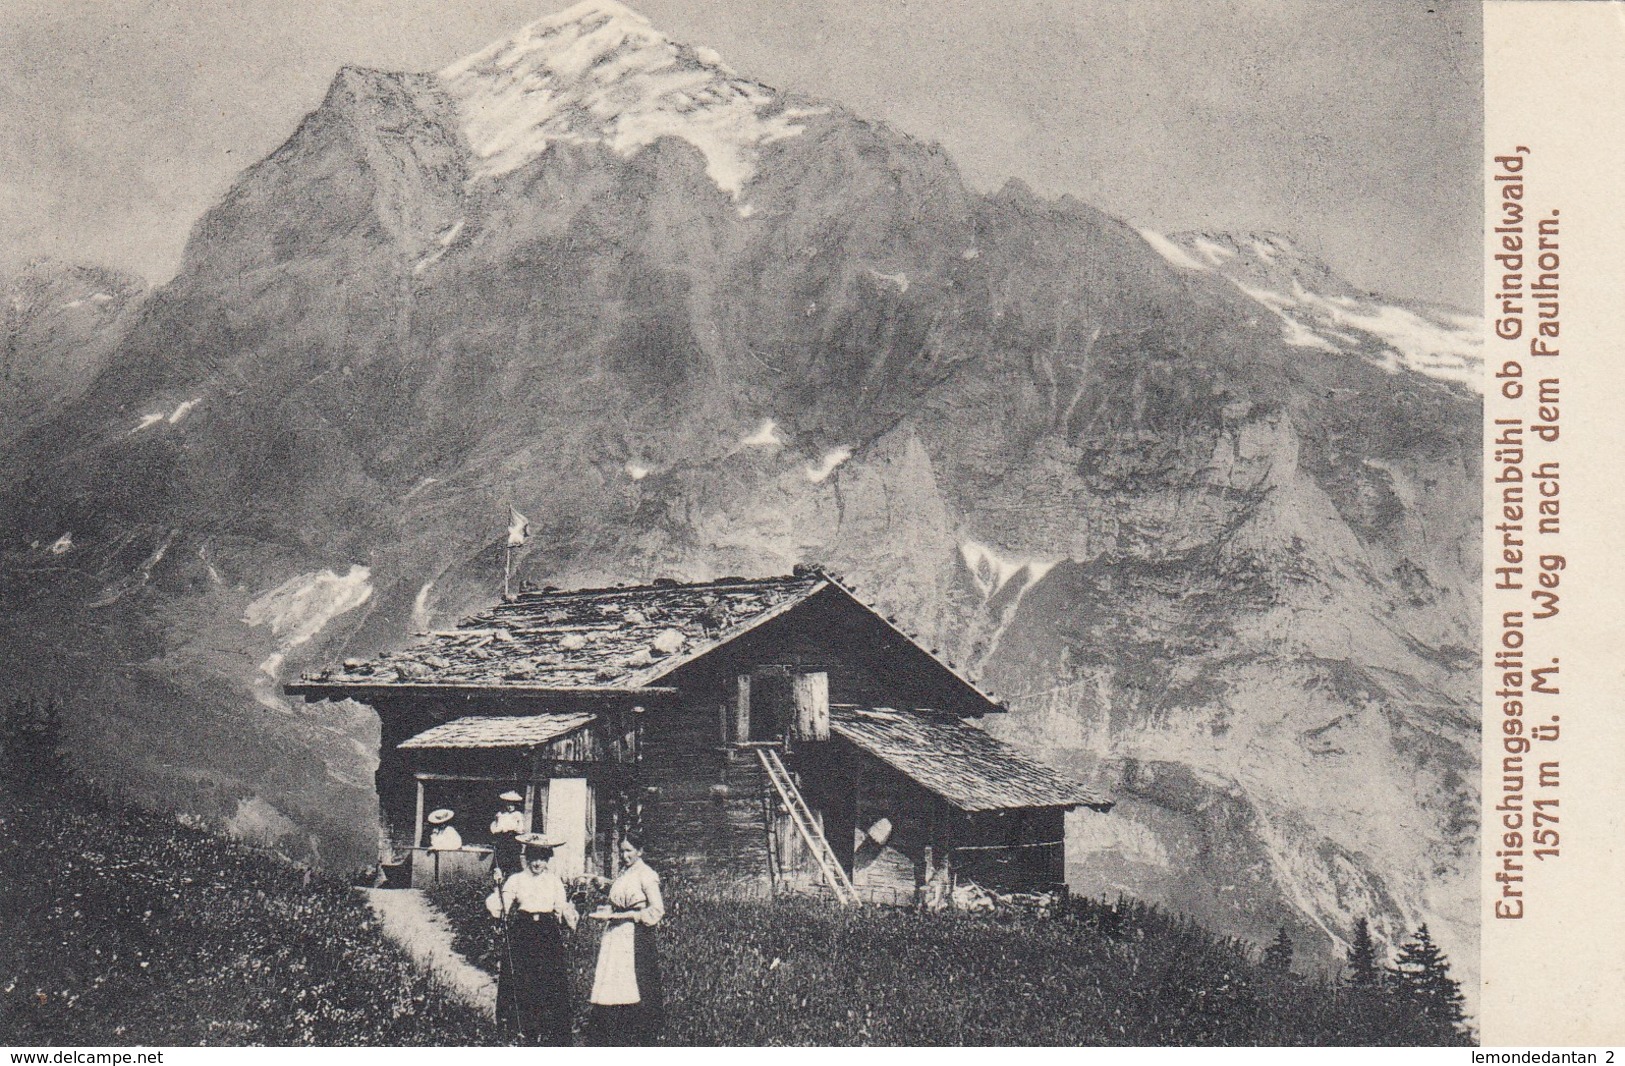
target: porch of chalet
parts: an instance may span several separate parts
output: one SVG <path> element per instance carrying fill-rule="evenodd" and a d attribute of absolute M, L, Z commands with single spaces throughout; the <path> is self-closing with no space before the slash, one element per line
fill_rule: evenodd
<path fill-rule="evenodd" d="M 544 832 L 564 841 L 554 854 L 553 869 L 567 879 L 585 876 L 613 876 L 617 867 L 614 843 L 629 817 L 627 812 L 637 789 L 634 783 L 638 744 L 637 710 L 625 714 L 578 711 L 466 715 L 433 725 L 398 743 L 389 757 L 381 759 L 378 784 L 389 847 L 409 864 L 412 887 L 489 875 L 496 841 L 489 827 L 501 806 L 500 795 L 511 790 L 522 795 L 523 832 Z M 464 847 L 449 852 L 428 846 L 427 812 L 437 808 L 451 809 Z"/>

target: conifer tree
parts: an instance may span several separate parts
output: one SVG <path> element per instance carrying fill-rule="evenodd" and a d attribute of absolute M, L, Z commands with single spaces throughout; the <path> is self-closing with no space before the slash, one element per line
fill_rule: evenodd
<path fill-rule="evenodd" d="M 1348 982 L 1353 988 L 1372 989 L 1378 987 L 1381 977 L 1381 968 L 1376 947 L 1372 939 L 1367 918 L 1361 917 L 1356 921 L 1351 945 L 1347 955 L 1347 963 L 1349 970 Z"/>
<path fill-rule="evenodd" d="M 1262 959 L 1262 969 L 1275 976 L 1285 976 L 1289 973 L 1294 954 L 1294 945 L 1284 926 L 1278 928 L 1276 939 L 1265 949 Z"/>
<path fill-rule="evenodd" d="M 1464 1002 L 1459 983 L 1449 976 L 1449 961 L 1433 940 L 1424 922 L 1417 930 L 1412 939 L 1401 946 L 1394 970 L 1399 996 L 1413 1006 L 1426 1024 L 1428 1042 L 1449 1043 L 1461 1039 L 1461 1026 L 1465 1019 Z"/>

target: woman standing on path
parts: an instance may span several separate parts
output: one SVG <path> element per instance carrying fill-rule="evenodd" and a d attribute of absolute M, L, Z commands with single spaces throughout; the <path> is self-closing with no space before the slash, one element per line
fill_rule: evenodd
<path fill-rule="evenodd" d="M 576 928 L 578 916 L 561 879 L 547 867 L 554 851 L 563 842 L 535 833 L 519 835 L 518 839 L 525 850 L 525 869 L 500 882 L 485 903 L 492 916 L 505 919 L 499 946 L 500 962 L 496 1017 L 500 1027 L 525 1042 L 551 1046 L 569 1046 L 572 1036 L 564 930 Z"/>
<path fill-rule="evenodd" d="M 505 875 L 519 872 L 523 867 L 518 836 L 526 831 L 526 817 L 520 806 L 524 798 L 518 791 L 509 790 L 502 793 L 498 798 L 504 807 L 495 814 L 490 826 L 493 854 L 493 866 Z"/>
<path fill-rule="evenodd" d="M 654 931 L 665 912 L 658 875 L 642 861 L 643 841 L 629 833 L 621 839 L 620 854 L 625 868 L 609 888 L 609 904 L 589 916 L 605 923 L 591 995 L 594 1044 L 641 1045 L 656 1043 L 663 1023 L 663 1000 Z"/>

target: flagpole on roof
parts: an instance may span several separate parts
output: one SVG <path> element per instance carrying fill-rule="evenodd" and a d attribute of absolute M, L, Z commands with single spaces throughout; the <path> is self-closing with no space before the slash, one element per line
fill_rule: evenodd
<path fill-rule="evenodd" d="M 506 602 L 510 597 L 511 568 L 513 549 L 526 543 L 530 530 L 528 520 L 510 504 L 510 520 L 507 532 L 505 551 L 503 589 L 503 598 Z"/>

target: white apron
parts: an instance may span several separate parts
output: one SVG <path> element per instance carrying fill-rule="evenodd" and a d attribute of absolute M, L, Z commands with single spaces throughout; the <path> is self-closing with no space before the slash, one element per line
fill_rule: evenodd
<path fill-rule="evenodd" d="M 627 869 L 612 883 L 609 893 L 610 904 L 618 911 L 639 911 L 639 919 L 623 919 L 605 923 L 590 1000 L 593 1004 L 605 1006 L 631 1005 L 641 1002 L 636 973 L 636 925 L 640 923 L 651 926 L 657 923 L 664 914 L 658 879 L 653 870 L 640 861 Z"/>

